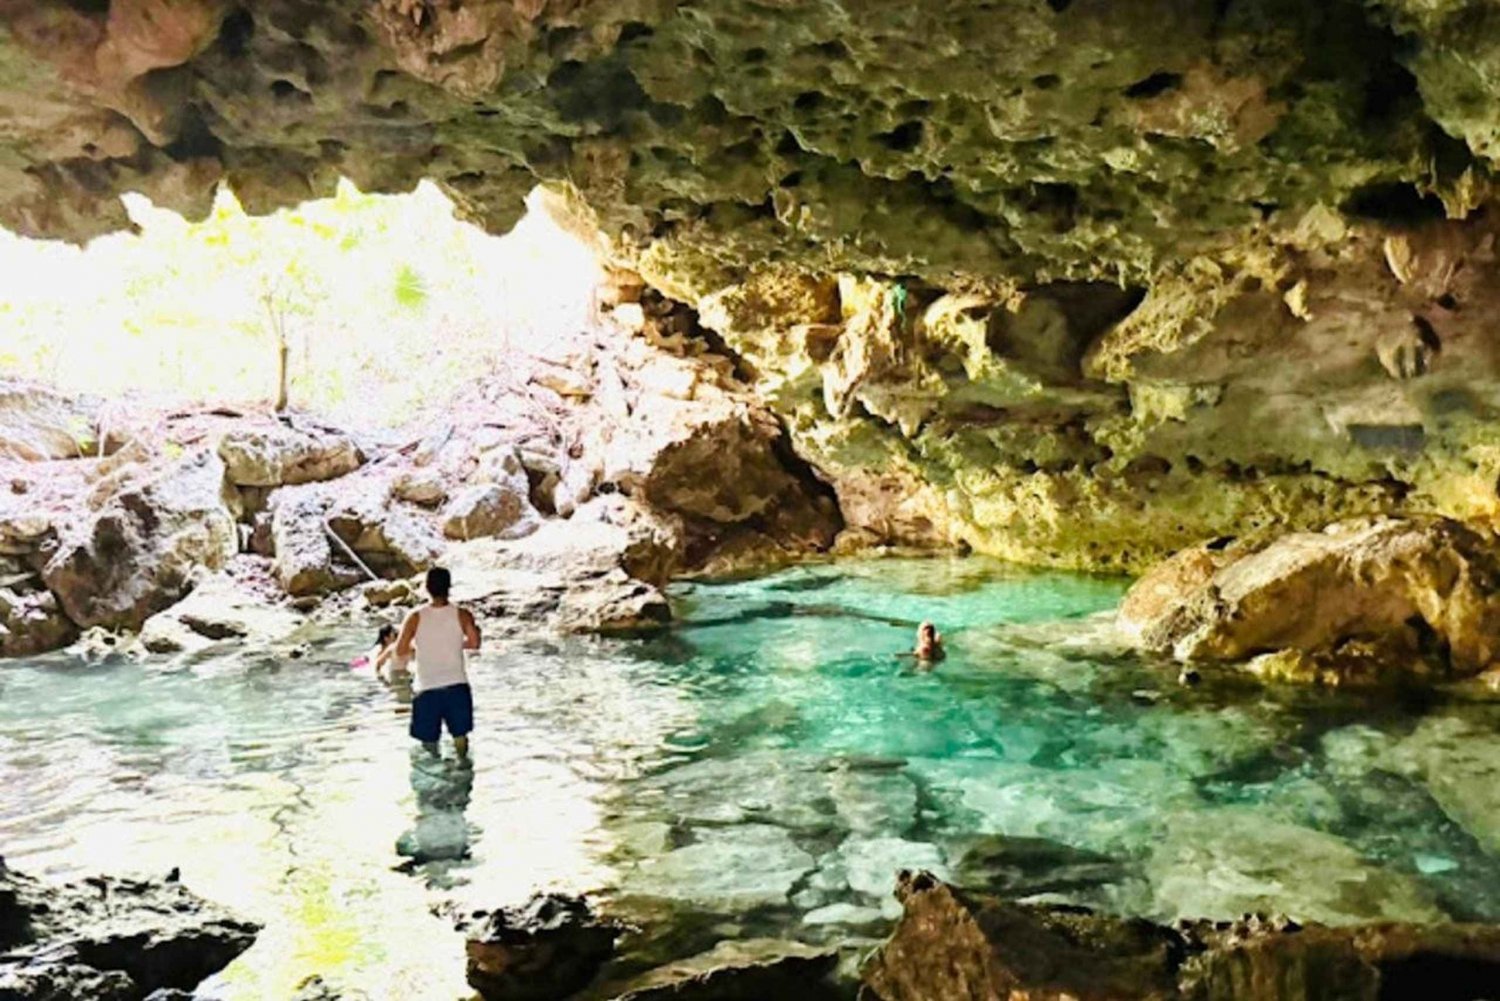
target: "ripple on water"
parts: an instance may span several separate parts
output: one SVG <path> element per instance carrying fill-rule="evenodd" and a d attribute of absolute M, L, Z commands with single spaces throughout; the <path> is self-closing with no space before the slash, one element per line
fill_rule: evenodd
<path fill-rule="evenodd" d="M 1152 917 L 1224 916 L 1266 906 L 1307 918 L 1500 919 L 1497 707 L 1435 705 L 1423 720 L 1322 695 L 1175 688 L 1151 668 L 1110 651 L 1093 616 L 1119 600 L 1119 580 L 1021 572 L 980 561 L 860 561 L 799 569 L 761 580 L 679 588 L 685 624 L 664 637 L 635 641 L 558 640 L 494 646 L 475 662 L 477 767 L 470 774 L 411 755 L 403 708 L 389 691 L 344 665 L 367 641 L 366 629 L 335 633 L 306 661 L 278 663 L 246 649 L 173 664 L 82 666 L 57 657 L 0 670 L 0 842 L 15 865 L 70 876 L 97 870 L 159 872 L 179 864 L 190 887 L 267 924 L 259 943 L 214 983 L 215 998 L 287 997 L 301 978 L 317 973 L 341 990 L 417 1001 L 462 995 L 462 943 L 430 909 L 444 900 L 481 908 L 519 902 L 538 889 L 601 890 L 619 906 L 685 908 L 753 934 L 822 936 L 878 930 L 895 867 L 1001 873 L 1006 885 Z M 920 619 L 934 619 L 950 640 L 950 659 L 926 675 L 897 659 Z M 1131 700 L 1140 687 L 1162 693 L 1150 706 Z"/>

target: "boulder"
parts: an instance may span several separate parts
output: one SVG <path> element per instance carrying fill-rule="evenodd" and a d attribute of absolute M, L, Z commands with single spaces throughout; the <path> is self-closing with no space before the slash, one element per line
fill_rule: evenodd
<path fill-rule="evenodd" d="M 359 467 L 362 459 L 359 449 L 352 439 L 335 432 L 288 426 L 280 422 L 231 430 L 220 439 L 217 451 L 225 464 L 229 481 L 237 486 L 265 488 L 324 481 L 346 475 Z"/>
<path fill-rule="evenodd" d="M 529 490 L 524 488 L 518 491 L 509 485 L 493 483 L 467 487 L 453 498 L 443 512 L 443 532 L 448 538 L 464 540 L 492 536 L 507 538 L 520 538 L 536 530 L 538 517 L 529 499 Z"/>
<path fill-rule="evenodd" d="M 1189 921 L 1170 928 L 1146 921 L 1098 914 L 1083 908 L 1019 904 L 954 888 L 925 873 L 902 872 L 897 886 L 904 913 L 893 935 L 865 964 L 861 973 L 868 992 L 884 1001 L 967 1001 L 980 998 L 1024 998 L 1034 1001 L 1114 1001 L 1145 999 L 1196 1001 L 1305 1001 L 1314 997 L 1355 1001 L 1422 1001 L 1484 997 L 1500 980 L 1500 926 L 1383 924 L 1332 927 L 1251 916 L 1232 922 Z"/>
<path fill-rule="evenodd" d="M 185 890 L 174 873 L 162 880 L 149 881 L 96 877 L 75 884 L 45 884 L 10 870 L 0 860 L 0 997 L 22 1001 L 59 1001 L 84 998 L 135 1001 L 157 991 L 191 990 L 251 946 L 260 928 L 237 918 Z"/>
<path fill-rule="evenodd" d="M 1185 660 L 1243 661 L 1261 655 L 1283 653 L 1280 659 L 1261 666 L 1264 674 L 1340 679 L 1340 663 L 1348 663 L 1348 679 L 1367 679 L 1379 666 L 1403 676 L 1432 672 L 1464 676 L 1480 673 L 1500 656 L 1500 552 L 1473 530 L 1448 519 L 1377 519 L 1336 524 L 1323 532 L 1289 534 L 1260 549 L 1192 550 L 1174 557 L 1136 583 L 1120 609 L 1119 626 L 1138 646 Z"/>
<path fill-rule="evenodd" d="M 375 572 L 387 576 L 408 576 L 434 565 L 443 552 L 445 544 L 433 514 L 416 507 L 394 502 L 394 479 L 378 475 L 350 485 L 347 490 L 341 490 L 328 512 L 327 523 L 331 530 Z"/>
<path fill-rule="evenodd" d="M 581 515 L 569 520 L 548 520 L 534 533 L 523 540 L 477 539 L 452 545 L 443 560 L 454 576 L 454 597 L 473 606 L 478 613 L 508 629 L 537 624 L 562 631 L 619 633 L 654 630 L 670 621 L 670 607 L 663 593 L 650 583 L 633 578 L 622 566 L 632 543 L 631 533 L 621 526 Z"/>
<path fill-rule="evenodd" d="M 71 396 L 37 385 L 0 379 L 0 459 L 17 459 L 25 461 L 68 459 L 98 452 L 95 423 L 99 403 L 95 400 Z"/>
<path fill-rule="evenodd" d="M 117 480 L 103 482 L 92 510 L 58 526 L 62 531 L 57 548 L 41 570 L 45 584 L 57 597 L 69 618 L 80 627 L 102 626 L 113 629 L 137 630 L 147 617 L 175 602 L 188 590 L 195 569 L 219 570 L 238 550 L 238 534 L 225 487 L 223 462 L 212 452 L 200 451 L 162 467 L 153 465 L 122 471 Z"/>
<path fill-rule="evenodd" d="M 274 605 L 226 575 L 218 574 L 200 581 L 185 599 L 146 620 L 138 637 L 144 649 L 157 654 L 197 650 L 224 640 L 247 641 L 259 647 L 284 638 L 303 625 L 303 617 L 290 609 Z"/>
<path fill-rule="evenodd" d="M 838 960 L 838 949 L 811 946 L 793 941 L 769 939 L 751 939 L 739 941 L 724 941 L 710 951 L 652 970 L 625 986 L 616 996 L 617 1001 L 758 1001 L 775 998 L 796 998 L 805 1001 L 833 1001 L 846 995 L 831 978 Z"/>
<path fill-rule="evenodd" d="M 300 596 L 329 593 L 351 585 L 359 579 L 358 572 L 335 565 L 333 548 L 325 527 L 325 501 L 316 493 L 304 491 L 282 491 L 274 497 L 270 529 L 276 575 L 283 590 L 289 595 Z"/>
<path fill-rule="evenodd" d="M 26 556 L 40 551 L 56 538 L 51 519 L 43 515 L 31 513 L 17 513 L 0 519 L 0 555 Z"/>
<path fill-rule="evenodd" d="M 0 586 L 0 657 L 27 656 L 64 647 L 78 637 L 78 628 L 63 612 L 55 596 L 46 590 L 28 590 L 18 586 Z"/>
<path fill-rule="evenodd" d="M 428 468 L 416 468 L 399 475 L 394 483 L 393 492 L 398 499 L 424 507 L 435 507 L 444 503 L 448 497 L 448 489 L 438 471 Z"/>
<path fill-rule="evenodd" d="M 552 894 L 537 896 L 521 907 L 461 915 L 456 923 L 466 938 L 467 981 L 484 998 L 499 1001 L 562 1001 L 588 985 L 611 955 L 621 929 L 596 917 L 585 900 Z"/>

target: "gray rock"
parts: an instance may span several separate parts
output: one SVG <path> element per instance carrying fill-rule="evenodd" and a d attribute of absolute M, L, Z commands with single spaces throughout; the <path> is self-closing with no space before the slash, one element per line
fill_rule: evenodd
<path fill-rule="evenodd" d="M 194 896 L 178 882 L 175 872 L 163 880 L 144 881 L 99 877 L 63 885 L 47 885 L 10 870 L 0 863 L 0 997 L 17 1001 L 60 1001 L 65 998 L 132 1001 L 162 990 L 187 991 L 220 970 L 252 944 L 259 929 Z"/>
<path fill-rule="evenodd" d="M 560 1001 L 585 988 L 612 954 L 621 929 L 597 918 L 583 899 L 550 894 L 539 895 L 521 907 L 461 915 L 456 923 L 466 938 L 467 982 L 488 1001 Z"/>
<path fill-rule="evenodd" d="M 113 629 L 137 630 L 148 617 L 183 597 L 197 569 L 220 570 L 238 551 L 237 531 L 225 491 L 223 463 L 212 453 L 200 452 L 165 467 L 128 467 L 117 471 L 120 480 L 101 484 L 102 497 L 92 514 L 67 526 L 56 551 L 41 570 L 44 582 L 57 597 L 69 618 L 81 627 L 102 626 Z"/>

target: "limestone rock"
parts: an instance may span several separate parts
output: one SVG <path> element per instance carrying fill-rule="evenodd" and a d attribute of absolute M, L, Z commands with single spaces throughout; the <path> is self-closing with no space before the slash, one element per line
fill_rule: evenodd
<path fill-rule="evenodd" d="M 393 502 L 394 482 L 388 477 L 377 477 L 341 485 L 326 517 L 330 529 L 376 573 L 388 576 L 407 576 L 433 566 L 443 551 L 444 543 L 434 515 L 422 509 Z"/>
<path fill-rule="evenodd" d="M 17 657 L 35 654 L 64 647 L 77 637 L 78 629 L 63 613 L 54 595 L 45 590 L 24 590 L 17 586 L 0 586 L 0 657 Z"/>
<path fill-rule="evenodd" d="M 325 530 L 326 503 L 318 494 L 302 491 L 279 494 L 274 505 L 270 529 L 273 545 L 275 570 L 283 590 L 293 596 L 327 593 L 349 585 L 359 578 L 352 572 L 335 567 L 333 550 Z"/>
<path fill-rule="evenodd" d="M 1500 657 L 1500 605 L 1494 594 L 1500 579 L 1500 558 L 1490 543 L 1466 527 L 1448 520 L 1385 519 L 1336 525 L 1324 532 L 1287 535 L 1260 549 L 1218 553 L 1197 549 L 1174 559 L 1136 584 L 1121 609 L 1121 629 L 1147 649 L 1171 652 L 1180 659 L 1242 660 L 1280 650 L 1316 657 L 1335 665 L 1345 650 L 1352 662 L 1373 649 L 1373 662 L 1400 669 L 1402 663 L 1435 662 L 1437 669 L 1462 676 L 1479 673 Z"/>
<path fill-rule="evenodd" d="M 815 947 L 796 942 L 768 939 L 724 941 L 712 950 L 653 970 L 625 986 L 617 1001 L 725 1001 L 729 999 L 792 997 L 814 1001 L 830 1001 L 843 995 L 830 978 L 839 957 L 836 949 Z"/>
<path fill-rule="evenodd" d="M 454 599 L 468 603 L 490 619 L 514 629 L 522 623 L 543 623 L 568 632 L 630 632 L 655 630 L 670 621 L 671 613 L 664 595 L 651 584 L 631 577 L 622 567 L 633 539 L 625 528 L 577 515 L 571 520 L 548 520 L 533 534 L 521 540 L 479 539 L 452 545 L 442 559 L 454 576 Z"/>
<path fill-rule="evenodd" d="M 229 481 L 237 486 L 271 487 L 309 483 L 333 479 L 353 471 L 362 461 L 359 450 L 352 440 L 338 433 L 292 427 L 278 423 L 270 426 L 255 426 L 230 431 L 219 442 L 218 451 L 225 464 Z"/>
<path fill-rule="evenodd" d="M 174 872 L 164 880 L 144 881 L 97 877 L 78 883 L 48 886 L 0 864 L 0 993 L 24 1001 L 59 1001 L 63 998 L 138 999 L 159 990 L 190 990 L 251 946 L 259 927 L 235 918 L 183 889 Z"/>
<path fill-rule="evenodd" d="M 131 468 L 123 481 L 106 487 L 98 508 L 65 527 L 57 548 L 42 568 L 43 581 L 58 599 L 70 619 L 81 627 L 100 626 L 116 629 L 138 629 L 145 619 L 185 594 L 196 568 L 219 569 L 238 551 L 237 531 L 225 497 L 224 466 L 215 454 L 199 452 L 161 467 Z"/>
<path fill-rule="evenodd" d="M 453 498 L 443 513 L 444 520 L 443 531 L 448 538 L 464 540 L 491 536 L 518 538 L 535 531 L 537 515 L 531 505 L 527 490 L 517 491 L 511 485 L 489 484 L 469 487 Z"/>
<path fill-rule="evenodd" d="M 1021 905 L 952 888 L 925 873 L 903 873 L 899 893 L 905 913 L 889 941 L 867 961 L 861 973 L 866 987 L 884 1001 L 921 1001 L 1023 997 L 1048 1001 L 1138 998 L 1222 1001 L 1298 1001 L 1305 998 L 1378 999 L 1481 996 L 1500 976 L 1500 930 L 1493 926 L 1386 924 L 1334 928 L 1252 916 L 1234 922 L 1188 922 L 1172 928 L 1070 908 Z"/>
<path fill-rule="evenodd" d="M 621 929 L 596 917 L 585 900 L 549 894 L 536 896 L 522 907 L 460 915 L 457 925 L 466 938 L 467 980 L 482 998 L 500 1001 L 560 1001 L 585 988 L 612 954 Z"/>
<path fill-rule="evenodd" d="M 435 470 L 419 468 L 404 473 L 395 481 L 394 490 L 395 497 L 410 503 L 425 507 L 432 507 L 440 505 L 448 498 L 448 490 L 441 477 Z"/>
<path fill-rule="evenodd" d="M 198 582 L 188 596 L 164 611 L 152 616 L 141 627 L 139 641 L 151 653 L 171 653 L 196 650 L 225 640 L 242 641 L 261 646 L 283 639 L 295 631 L 303 622 L 303 617 L 290 609 L 269 604 L 264 596 L 252 592 L 227 575 L 218 574 Z"/>
<path fill-rule="evenodd" d="M 0 379 L 0 459 L 17 459 L 27 461 L 67 459 L 98 452 L 95 421 L 100 404 L 95 400 L 69 396 L 39 385 Z"/>

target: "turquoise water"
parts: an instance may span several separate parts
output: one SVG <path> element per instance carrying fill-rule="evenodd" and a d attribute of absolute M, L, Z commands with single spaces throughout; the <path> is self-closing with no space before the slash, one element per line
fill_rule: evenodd
<path fill-rule="evenodd" d="M 1307 921 L 1500 919 L 1500 705 L 1437 699 L 1408 705 L 1343 694 L 1261 689 L 1214 678 L 1191 690 L 1175 685 L 1175 672 L 1113 651 L 1104 626 L 1125 585 L 1120 580 L 1020 572 L 980 560 L 877 560 L 801 568 L 754 581 L 680 588 L 681 627 L 655 640 L 536 639 L 490 646 L 472 668 L 479 718 L 474 772 L 411 755 L 400 697 L 346 664 L 366 643 L 365 631 L 326 634 L 303 661 L 282 661 L 228 644 L 195 659 L 87 664 L 59 656 L 0 669 L 0 846 L 15 867 L 65 878 L 96 871 L 160 873 L 179 865 L 189 886 L 266 924 L 257 946 L 202 991 L 204 998 L 282 998 L 313 973 L 354 998 L 463 998 L 462 943 L 435 908 L 515 904 L 541 888 L 593 892 L 616 912 L 678 931 L 635 947 L 662 955 L 705 947 L 718 937 L 771 934 L 816 941 L 882 934 L 895 910 L 889 891 L 896 868 L 918 866 L 1015 895 L 1072 901 L 1163 919 L 1281 910 Z M 899 658 L 920 619 L 933 619 L 946 635 L 950 657 L 931 673 Z"/>

